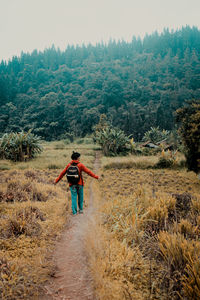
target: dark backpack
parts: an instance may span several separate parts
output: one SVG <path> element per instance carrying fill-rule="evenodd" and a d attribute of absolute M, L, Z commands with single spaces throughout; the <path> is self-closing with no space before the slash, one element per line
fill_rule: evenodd
<path fill-rule="evenodd" d="M 77 165 L 77 163 L 72 163 L 68 168 L 66 174 L 67 179 L 69 183 L 73 185 L 77 185 L 80 179 L 80 174 L 79 169 Z"/>

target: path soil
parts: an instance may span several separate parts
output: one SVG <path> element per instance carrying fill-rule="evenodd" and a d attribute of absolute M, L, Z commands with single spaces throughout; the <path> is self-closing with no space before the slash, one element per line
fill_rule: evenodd
<path fill-rule="evenodd" d="M 90 199 L 88 208 L 85 209 L 83 214 L 72 216 L 67 227 L 64 231 L 59 242 L 57 243 L 53 259 L 55 262 L 56 269 L 53 279 L 45 286 L 46 294 L 39 299 L 41 300 L 95 300 L 92 277 L 88 265 L 86 247 L 87 236 L 90 229 L 91 219 L 93 215 L 94 208 L 93 203 L 93 187 L 91 181 L 90 188 Z M 97 172 L 99 167 L 99 154 L 97 151 L 94 166 L 95 173 Z"/>

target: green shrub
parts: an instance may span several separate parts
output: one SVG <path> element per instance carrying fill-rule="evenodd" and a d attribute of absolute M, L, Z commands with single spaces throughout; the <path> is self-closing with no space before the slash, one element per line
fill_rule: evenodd
<path fill-rule="evenodd" d="M 63 141 L 65 145 L 67 145 L 71 143 L 70 139 L 66 138 L 67 139 L 63 139 L 65 140 Z"/>
<path fill-rule="evenodd" d="M 83 144 L 84 143 L 84 139 L 82 138 L 80 138 L 74 141 L 76 142 L 74 143 L 79 144 Z"/>
<path fill-rule="evenodd" d="M 170 134 L 170 132 L 166 130 L 162 130 L 162 131 L 158 128 L 160 127 L 151 127 L 151 130 L 148 131 L 144 134 L 143 141 L 148 141 L 154 143 L 160 142 L 160 141 L 168 138 Z"/>
<path fill-rule="evenodd" d="M 122 130 L 109 126 L 96 133 L 96 142 L 102 147 L 103 153 L 105 156 L 109 156 L 126 155 L 130 150 L 130 141 L 129 139 Z"/>
<path fill-rule="evenodd" d="M 145 147 L 140 150 L 141 151 L 140 154 L 146 156 L 150 156 L 155 155 L 161 152 L 160 148 L 149 148 Z"/>
<path fill-rule="evenodd" d="M 0 140 L 0 158 L 5 159 L 9 159 L 13 161 L 25 161 L 32 158 L 38 153 L 42 152 L 42 148 L 39 144 L 39 140 L 40 141 L 39 137 L 31 133 L 30 129 L 27 133 L 23 131 L 19 133 L 14 133 L 4 134 Z"/>
<path fill-rule="evenodd" d="M 170 168 L 174 165 L 174 161 L 172 159 L 168 159 L 163 157 L 161 157 L 157 163 L 156 163 L 154 167 L 157 168 Z"/>
<path fill-rule="evenodd" d="M 68 140 L 72 143 L 74 141 L 74 137 L 73 133 L 70 133 L 66 132 L 64 133 L 59 136 L 59 140 Z"/>

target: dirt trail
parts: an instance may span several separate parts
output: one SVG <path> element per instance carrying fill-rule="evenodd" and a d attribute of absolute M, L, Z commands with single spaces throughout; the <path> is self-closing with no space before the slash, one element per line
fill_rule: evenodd
<path fill-rule="evenodd" d="M 39 299 L 42 300 L 95 300 L 92 278 L 89 269 L 85 247 L 87 235 L 90 229 L 89 227 L 90 221 L 93 215 L 93 192 L 92 181 L 90 187 L 90 196 L 89 207 L 84 210 L 84 214 L 80 215 L 72 216 L 67 227 L 64 231 L 61 238 L 56 247 L 56 250 L 53 258 L 56 266 L 56 271 L 53 279 L 45 286 L 46 294 Z M 97 172 L 99 167 L 99 154 L 97 151 L 94 166 L 95 173 Z"/>

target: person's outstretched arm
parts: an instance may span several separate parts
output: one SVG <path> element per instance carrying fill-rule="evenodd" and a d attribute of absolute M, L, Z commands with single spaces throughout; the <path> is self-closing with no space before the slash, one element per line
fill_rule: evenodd
<path fill-rule="evenodd" d="M 55 178 L 54 184 L 58 183 L 63 177 L 65 175 L 70 164 L 68 164 L 65 168 L 56 179 Z"/>
<path fill-rule="evenodd" d="M 89 175 L 90 176 L 94 178 L 99 179 L 99 176 L 95 174 L 89 169 L 82 164 L 81 163 L 81 167 L 82 171 L 83 171 Z"/>

